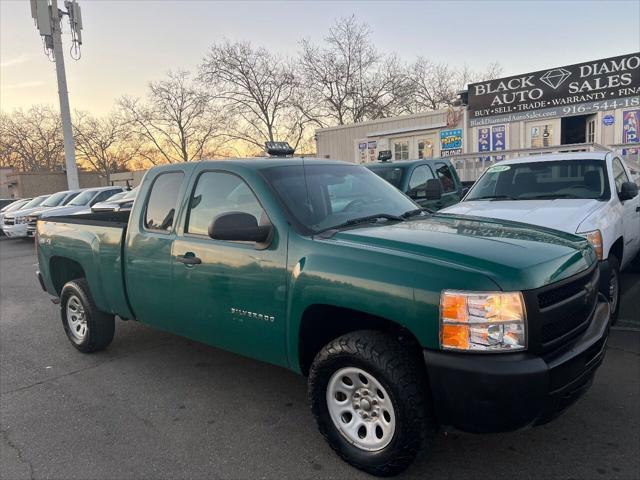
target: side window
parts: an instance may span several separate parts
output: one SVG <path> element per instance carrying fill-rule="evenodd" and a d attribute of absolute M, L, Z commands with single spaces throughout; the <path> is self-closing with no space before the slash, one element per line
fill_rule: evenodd
<path fill-rule="evenodd" d="M 170 231 L 173 225 L 178 199 L 178 194 L 184 178 L 183 172 L 171 172 L 160 174 L 155 180 L 152 186 L 145 213 L 144 221 L 144 225 L 146 229 L 155 231 L 164 232 Z"/>
<path fill-rule="evenodd" d="M 192 234 L 208 235 L 208 227 L 214 218 L 224 213 L 237 212 L 247 213 L 253 215 L 260 226 L 269 221 L 260 204 L 251 190 L 245 182 L 237 176 L 229 173 L 219 172 L 203 172 L 198 179 L 190 201 L 188 219 L 185 231 Z"/>
<path fill-rule="evenodd" d="M 438 177 L 441 182 L 443 190 L 443 193 L 446 193 L 455 191 L 455 182 L 452 174 L 449 168 L 446 164 L 442 163 L 436 163 L 436 170 Z"/>
<path fill-rule="evenodd" d="M 629 181 L 629 179 L 619 158 L 614 158 L 613 163 L 613 173 L 617 192 L 620 193 L 622 184 Z"/>
<path fill-rule="evenodd" d="M 409 189 L 412 190 L 418 187 L 426 185 L 427 180 L 435 178 L 431 169 L 428 165 L 422 165 L 415 168 L 409 181 Z"/>

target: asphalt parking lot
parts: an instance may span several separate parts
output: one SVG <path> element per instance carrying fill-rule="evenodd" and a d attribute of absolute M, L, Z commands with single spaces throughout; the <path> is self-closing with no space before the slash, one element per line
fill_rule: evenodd
<path fill-rule="evenodd" d="M 307 406 L 305 379 L 285 370 L 211 348 L 131 322 L 117 322 L 115 341 L 105 352 L 83 356 L 69 345 L 60 323 L 58 309 L 40 289 L 33 274 L 35 261 L 33 242 L 2 238 L 0 242 L 0 419 L 1 436 L 0 477 L 4 479 L 41 478 L 115 479 L 152 478 L 292 479 L 323 478 L 357 479 L 369 477 L 338 460 L 318 433 Z M 620 327 L 612 331 L 606 358 L 589 393 L 552 424 L 525 431 L 487 436 L 439 434 L 431 454 L 423 455 L 401 478 L 510 478 L 640 479 L 640 273 L 627 273 L 623 279 L 623 300 Z"/>

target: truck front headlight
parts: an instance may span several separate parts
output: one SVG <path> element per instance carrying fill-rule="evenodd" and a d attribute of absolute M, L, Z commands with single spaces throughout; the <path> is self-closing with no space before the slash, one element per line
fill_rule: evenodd
<path fill-rule="evenodd" d="M 591 231 L 582 233 L 576 233 L 583 237 L 591 244 L 595 251 L 598 260 L 602 260 L 603 256 L 603 242 L 602 235 L 600 230 Z"/>
<path fill-rule="evenodd" d="M 446 290 L 441 293 L 440 306 L 440 340 L 442 349 L 464 351 L 496 352 L 505 351 L 520 351 L 526 349 L 526 318 L 523 298 L 521 292 L 466 292 L 450 290 Z"/>

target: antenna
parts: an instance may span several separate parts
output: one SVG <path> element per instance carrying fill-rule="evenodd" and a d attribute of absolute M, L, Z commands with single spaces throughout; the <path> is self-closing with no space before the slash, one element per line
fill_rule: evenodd
<path fill-rule="evenodd" d="M 75 60 L 80 59 L 80 47 L 82 43 L 82 22 L 81 9 L 76 0 L 65 0 L 64 5 L 67 10 L 63 11 L 58 8 L 58 0 L 30 0 L 31 15 L 39 32 L 43 39 L 45 55 L 56 64 L 56 70 L 61 117 L 62 121 L 67 179 L 69 189 L 75 189 L 79 188 L 78 174 L 75 159 L 75 148 L 73 136 L 62 45 L 61 28 L 61 20 L 63 15 L 68 15 L 72 41 L 72 46 L 70 52 L 71 57 Z"/>

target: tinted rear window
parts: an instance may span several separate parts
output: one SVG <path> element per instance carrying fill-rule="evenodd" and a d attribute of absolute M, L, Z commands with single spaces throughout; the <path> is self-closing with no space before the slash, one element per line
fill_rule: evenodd
<path fill-rule="evenodd" d="M 403 173 L 403 169 L 396 167 L 386 167 L 384 168 L 379 168 L 371 169 L 374 173 L 396 187 L 396 188 L 400 188 L 402 183 Z"/>

